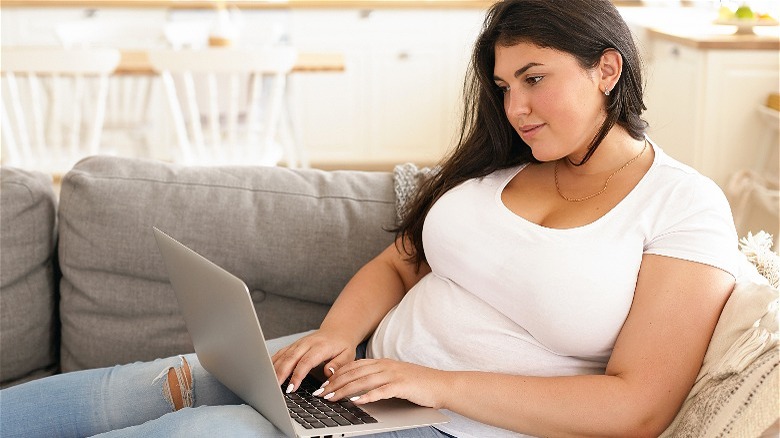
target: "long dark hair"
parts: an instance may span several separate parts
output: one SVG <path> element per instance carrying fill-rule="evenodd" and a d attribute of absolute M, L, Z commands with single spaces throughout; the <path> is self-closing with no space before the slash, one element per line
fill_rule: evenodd
<path fill-rule="evenodd" d="M 635 139 L 642 139 L 647 125 L 640 115 L 645 108 L 642 97 L 641 63 L 630 30 L 610 0 L 505 0 L 494 3 L 488 11 L 480 34 L 476 41 L 464 84 L 463 97 L 464 103 L 459 140 L 456 147 L 439 165 L 438 172 L 422 184 L 415 197 L 406 207 L 399 225 L 394 231 L 397 237 L 403 237 L 403 250 L 417 267 L 426 260 L 422 242 L 422 233 L 424 220 L 433 203 L 450 189 L 469 179 L 485 176 L 497 170 L 528 162 L 537 162 L 527 144 L 522 140 L 508 121 L 504 112 L 503 95 L 493 81 L 496 45 L 509 46 L 523 42 L 568 53 L 575 57 L 584 69 L 591 69 L 597 66 L 605 50 L 614 49 L 623 57 L 622 74 L 607 98 L 606 117 L 580 164 L 587 161 L 613 126 L 617 124 L 625 129 Z"/>

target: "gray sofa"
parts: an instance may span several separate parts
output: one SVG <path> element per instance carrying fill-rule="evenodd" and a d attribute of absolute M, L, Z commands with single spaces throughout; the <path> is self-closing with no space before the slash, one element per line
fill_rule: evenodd
<path fill-rule="evenodd" d="M 15 169 L 2 168 L 0 232 L 0 383 L 3 387 L 51 374 L 151 359 L 194 351 L 150 228 L 155 225 L 246 281 L 268 338 L 316 328 L 338 293 L 358 268 L 392 242 L 393 235 L 385 230 L 395 224 L 396 210 L 392 173 L 344 171 L 291 170 L 284 168 L 186 168 L 156 162 L 94 156 L 81 162 L 63 178 L 58 206 L 48 177 Z"/>
<path fill-rule="evenodd" d="M 268 338 L 316 328 L 339 292 L 357 269 L 393 241 L 393 235 L 385 230 L 394 225 L 403 202 L 422 174 L 412 167 L 403 172 L 378 172 L 295 170 L 275 167 L 183 167 L 157 162 L 107 157 L 91 157 L 80 162 L 63 178 L 59 197 L 54 196 L 48 176 L 3 167 L 0 171 L 0 386 L 5 387 L 52 374 L 170 356 L 193 350 L 151 230 L 155 225 L 246 281 Z M 739 281 L 720 318 L 695 386 L 664 437 L 777 436 L 780 429 L 780 364 L 777 287 L 769 286 L 746 261 L 753 279 Z M 767 252 L 758 265 L 777 271 L 780 261 L 776 253 Z"/>

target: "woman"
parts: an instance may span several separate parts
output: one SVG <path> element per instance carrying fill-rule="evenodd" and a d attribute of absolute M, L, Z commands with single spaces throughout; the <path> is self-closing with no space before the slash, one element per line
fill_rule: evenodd
<path fill-rule="evenodd" d="M 283 347 L 272 357 L 280 384 L 288 380 L 287 392 L 296 391 L 306 372 L 322 364 L 329 379 L 317 394 L 330 401 L 357 394 L 356 405 L 393 396 L 449 411 L 451 423 L 380 436 L 424 437 L 585 436 L 657 436 L 671 422 L 692 386 L 722 307 L 733 289 L 737 241 L 727 201 L 714 183 L 674 160 L 646 138 L 639 61 L 628 27 L 609 0 L 510 0 L 493 5 L 475 47 L 466 96 L 466 107 L 460 144 L 419 191 L 398 229 L 396 242 L 361 269 L 346 286 L 319 329 Z M 3 435 L 50 410 L 72 421 L 45 423 L 47 429 L 68 427 L 78 435 L 115 429 L 116 435 L 218 431 L 232 435 L 282 436 L 257 413 L 243 405 L 175 410 L 195 398 L 195 406 L 241 403 L 201 369 L 193 355 L 169 360 L 174 370 L 167 377 L 173 408 L 144 384 L 160 371 L 160 364 L 140 364 L 61 375 L 1 392 Z M 367 359 L 355 360 L 355 353 L 367 341 Z M 53 399 L 60 400 L 63 406 L 42 408 Z"/>

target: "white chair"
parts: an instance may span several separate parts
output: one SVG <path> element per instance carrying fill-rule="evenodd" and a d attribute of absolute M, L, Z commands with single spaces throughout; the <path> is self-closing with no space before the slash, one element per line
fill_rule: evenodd
<path fill-rule="evenodd" d="M 778 166 L 780 159 L 780 111 L 761 105 L 758 109 L 758 115 L 765 122 L 763 140 L 763 153 L 757 154 L 753 168 L 736 170 L 731 176 L 724 190 L 730 202 L 734 220 L 738 235 L 743 236 L 750 232 L 755 233 L 761 230 L 767 231 L 775 236 L 773 249 L 777 250 L 780 245 L 780 176 Z"/>
<path fill-rule="evenodd" d="M 117 74 L 110 77 L 104 128 L 105 145 L 115 154 L 128 156 L 147 157 L 155 157 L 154 145 L 160 140 L 155 121 L 157 117 L 155 95 L 160 92 L 158 79 L 154 74 Z M 153 22 L 149 23 L 124 20 L 101 20 L 93 18 L 59 23 L 55 28 L 55 32 L 64 48 L 88 48 L 103 47 L 130 50 L 145 50 L 149 47 L 159 47 L 165 44 L 165 38 L 163 34 L 163 23 Z"/>
<path fill-rule="evenodd" d="M 58 23 L 55 27 L 55 33 L 63 46 L 70 48 L 99 46 L 103 47 L 135 49 L 158 46 L 165 43 L 163 32 L 164 22 L 143 22 L 127 20 L 87 18 L 85 19 Z"/>
<path fill-rule="evenodd" d="M 112 49 L 84 49 L 72 50 L 56 48 L 3 47 L 0 61 L 2 72 L 2 164 L 42 171 L 58 175 L 65 173 L 79 158 L 100 153 L 102 129 L 108 92 L 108 77 L 116 68 L 120 59 L 119 51 Z"/>
<path fill-rule="evenodd" d="M 296 167 L 300 155 L 293 144 L 292 136 L 285 132 L 284 111 L 286 79 L 298 55 L 293 48 L 240 49 L 214 48 L 199 50 L 158 50 L 149 52 L 149 59 L 153 69 L 160 73 L 179 149 L 174 161 L 190 164 L 210 165 L 225 164 L 243 164 L 276 165 L 283 161 L 290 167 Z"/>
<path fill-rule="evenodd" d="M 166 23 L 163 30 L 165 38 L 170 47 L 174 49 L 201 49 L 208 46 L 209 32 L 212 24 L 208 21 L 203 20 L 201 21 L 179 21 Z"/>

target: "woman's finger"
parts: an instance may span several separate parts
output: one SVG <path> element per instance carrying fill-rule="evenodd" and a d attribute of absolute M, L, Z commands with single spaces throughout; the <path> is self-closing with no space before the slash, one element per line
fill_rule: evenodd
<path fill-rule="evenodd" d="M 358 393 L 364 392 L 386 383 L 387 376 L 379 362 L 372 360 L 364 360 L 354 361 L 337 370 L 335 375 L 332 376 L 330 381 L 325 384 L 318 395 L 329 400 L 338 400 L 342 398 L 349 398 Z"/>
<path fill-rule="evenodd" d="M 299 345 L 294 348 L 290 348 L 282 354 L 277 357 L 273 362 L 274 368 L 276 372 L 279 383 L 282 384 L 291 374 L 301 358 L 307 354 L 310 350 L 307 346 L 301 346 Z"/>
<path fill-rule="evenodd" d="M 350 397 L 349 400 L 358 405 L 374 402 L 380 400 L 396 397 L 392 384 L 385 384 L 358 395 Z"/>
<path fill-rule="evenodd" d="M 323 371 L 326 377 L 331 378 L 335 372 L 335 371 L 355 362 L 355 351 L 345 350 L 339 354 L 329 361 L 324 364 Z"/>

